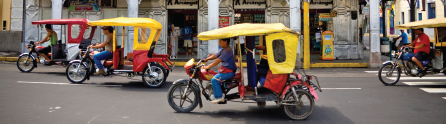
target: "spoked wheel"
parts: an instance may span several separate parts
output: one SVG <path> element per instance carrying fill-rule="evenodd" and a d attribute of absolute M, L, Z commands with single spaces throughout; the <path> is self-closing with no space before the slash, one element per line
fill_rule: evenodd
<path fill-rule="evenodd" d="M 189 112 L 193 110 L 198 104 L 198 97 L 195 92 L 199 92 L 197 91 L 195 91 L 195 89 L 191 87 L 187 88 L 187 85 L 183 83 L 178 83 L 174 82 L 174 85 L 171 86 L 169 90 L 168 97 L 168 102 L 169 104 L 175 111 L 180 112 Z"/>
<path fill-rule="evenodd" d="M 401 69 L 399 67 L 395 66 L 391 65 L 393 64 L 388 63 L 388 64 L 383 65 L 380 69 L 378 73 L 379 80 L 385 85 L 387 86 L 390 85 L 394 85 L 399 81 L 401 74 Z"/>
<path fill-rule="evenodd" d="M 288 92 L 285 96 L 283 102 L 286 105 L 283 105 L 284 110 L 287 115 L 288 116 L 292 119 L 297 120 L 302 120 L 308 118 L 311 114 L 313 110 L 314 104 L 314 100 L 312 96 L 307 92 L 301 89 L 297 89 L 299 90 L 296 90 L 297 97 L 296 99 L 293 93 L 294 92 Z"/>
<path fill-rule="evenodd" d="M 149 87 L 159 87 L 163 85 L 161 84 L 164 84 L 167 77 L 166 72 L 166 70 L 161 65 L 155 64 L 150 64 L 151 68 L 149 68 L 144 69 L 144 72 L 142 78 L 145 85 Z M 151 72 L 150 70 L 151 69 Z"/>
<path fill-rule="evenodd" d="M 66 75 L 68 80 L 73 83 L 81 83 L 85 81 L 88 74 L 87 67 L 79 62 L 74 62 L 69 64 L 66 70 Z"/>
<path fill-rule="evenodd" d="M 30 55 L 29 54 L 25 54 L 25 55 L 20 56 L 17 61 L 17 68 L 22 72 L 30 72 L 36 67 L 36 63 L 37 63 L 35 59 L 36 58 L 34 58 Z"/>

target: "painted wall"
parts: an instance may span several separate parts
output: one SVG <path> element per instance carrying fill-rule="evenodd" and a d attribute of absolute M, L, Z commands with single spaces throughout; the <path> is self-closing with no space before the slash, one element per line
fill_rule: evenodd
<path fill-rule="evenodd" d="M 3 28 L 3 20 L 6 20 L 7 21 L 6 26 L 6 30 L 10 30 L 11 16 L 11 0 L 0 0 L 1 11 L 0 15 L 1 19 L 0 20 L 1 20 L 1 24 L 0 24 Z"/>

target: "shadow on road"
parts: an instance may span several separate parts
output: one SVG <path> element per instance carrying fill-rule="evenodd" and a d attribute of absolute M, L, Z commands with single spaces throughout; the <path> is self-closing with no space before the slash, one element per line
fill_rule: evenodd
<path fill-rule="evenodd" d="M 284 123 L 283 120 L 289 120 L 288 123 L 332 123 L 353 124 L 354 122 L 352 121 L 335 108 L 333 107 L 315 106 L 312 114 L 305 120 L 292 120 L 284 113 L 284 109 L 282 107 L 278 107 L 274 105 L 270 105 L 265 108 L 259 108 L 256 106 L 249 106 L 247 110 L 242 111 L 236 110 L 225 109 L 217 111 L 207 111 L 203 113 L 192 112 L 190 113 L 174 113 L 177 114 L 188 114 L 199 115 L 204 117 L 221 118 L 229 118 L 233 121 L 242 121 L 248 124 L 269 123 L 273 122 L 277 122 Z M 201 108 L 206 110 L 206 107 Z"/>

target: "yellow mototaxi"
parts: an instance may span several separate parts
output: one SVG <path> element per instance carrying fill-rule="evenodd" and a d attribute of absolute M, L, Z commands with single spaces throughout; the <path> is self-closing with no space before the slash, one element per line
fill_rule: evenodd
<path fill-rule="evenodd" d="M 236 44 L 238 56 L 237 57 L 238 62 L 236 75 L 232 80 L 222 81 L 222 90 L 225 97 L 225 101 L 217 104 L 226 104 L 226 101 L 235 99 L 248 100 L 252 100 L 256 102 L 259 107 L 265 107 L 265 101 L 276 101 L 277 105 L 284 107 L 284 111 L 290 118 L 299 120 L 307 118 L 312 112 L 314 105 L 314 99 L 319 99 L 314 89 L 321 89 L 311 82 L 312 76 L 305 74 L 302 68 L 296 68 L 296 57 L 299 39 L 298 38 L 299 33 L 292 30 L 280 23 L 268 24 L 257 24 L 243 23 L 200 33 L 197 38 L 203 41 L 233 38 L 240 36 L 259 36 L 259 46 L 265 46 L 267 55 L 261 55 L 267 62 L 269 66 L 263 87 L 256 87 L 259 81 L 255 77 L 260 69 L 256 64 L 254 57 L 254 53 L 255 41 L 245 40 L 247 52 L 245 56 L 241 53 L 240 42 Z M 192 59 L 184 66 L 189 78 L 176 81 L 170 88 L 168 101 L 170 106 L 178 112 L 191 112 L 199 103 L 202 108 L 200 93 L 204 95 L 206 99 L 210 101 L 213 99 L 212 95 L 212 87 L 210 87 L 210 81 L 216 72 L 209 70 L 201 69 L 204 64 L 201 60 L 194 64 L 194 59 Z M 243 57 L 246 57 L 247 63 L 247 70 L 248 84 L 254 84 L 254 89 L 246 89 L 242 64 Z M 236 87 L 238 88 L 238 92 L 230 94 L 227 92 Z M 179 103 L 175 103 L 175 96 L 182 96 Z M 189 87 L 178 92 L 174 90 L 185 86 Z M 184 101 L 188 102 L 191 101 L 192 106 L 183 105 Z M 191 98 L 190 94 L 195 95 L 196 99 L 190 100 L 184 98 Z M 195 93 L 185 94 L 189 91 L 191 87 Z M 208 83 L 203 85 L 203 81 Z"/>
<path fill-rule="evenodd" d="M 173 67 L 168 65 L 173 65 L 166 54 L 155 54 L 154 51 L 162 30 L 162 25 L 154 19 L 148 18 L 135 18 L 120 17 L 116 18 L 106 19 L 94 21 L 89 21 L 87 25 L 94 26 L 111 26 L 115 29 L 122 29 L 121 42 L 122 40 L 121 46 L 118 45 L 117 40 L 117 30 L 113 30 L 113 57 L 104 61 L 104 70 L 107 70 L 105 76 L 107 76 L 115 74 L 126 73 L 129 79 L 137 75 L 142 76 L 143 81 L 146 86 L 151 87 L 160 87 L 165 81 L 169 73 Z M 132 37 L 133 41 L 128 41 L 133 45 L 132 52 L 127 53 L 127 60 L 129 61 L 124 62 L 125 41 L 126 37 L 125 32 L 127 27 L 133 28 L 134 32 L 133 39 Z"/>
<path fill-rule="evenodd" d="M 446 53 L 446 18 L 438 18 L 434 19 L 431 19 L 419 21 L 412 22 L 396 26 L 396 28 L 401 29 L 410 29 L 429 28 L 434 28 L 434 42 L 432 42 L 434 47 L 432 48 L 441 50 L 442 53 L 436 53 L 437 55 L 441 54 L 444 56 L 441 58 L 445 58 L 446 56 L 444 53 Z M 445 64 L 443 60 L 442 68 L 445 69 L 446 63 Z M 446 74 L 446 72 L 442 72 Z M 414 39 L 416 38 L 411 38 Z"/>

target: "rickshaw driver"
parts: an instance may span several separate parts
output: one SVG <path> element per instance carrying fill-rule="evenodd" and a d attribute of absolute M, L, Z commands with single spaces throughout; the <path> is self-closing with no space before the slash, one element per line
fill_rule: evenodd
<path fill-rule="evenodd" d="M 113 48 L 113 41 L 112 43 L 113 37 L 113 32 L 114 28 L 110 26 L 107 26 L 100 28 L 103 29 L 103 34 L 105 34 L 107 36 L 104 42 L 98 45 L 93 46 L 93 45 L 88 46 L 91 48 L 105 48 L 105 50 L 99 53 L 94 55 L 93 58 L 95 63 L 99 70 L 98 72 L 94 73 L 94 75 L 106 74 L 103 68 L 104 68 L 101 62 L 101 60 L 104 60 L 109 58 L 112 56 Z"/>
<path fill-rule="evenodd" d="M 409 46 L 410 48 L 414 48 L 414 56 L 412 57 L 412 61 L 420 68 L 421 72 L 418 76 L 422 77 L 423 76 L 426 74 L 426 71 L 422 65 L 420 61 L 423 60 L 427 59 L 428 55 L 430 52 L 430 40 L 428 36 L 424 33 L 424 29 L 422 28 L 418 29 L 414 29 L 414 33 L 417 35 L 418 35 L 415 40 L 410 44 L 406 46 Z"/>
<path fill-rule="evenodd" d="M 40 55 L 44 57 L 47 61 L 46 60 L 45 65 L 51 65 L 51 59 L 47 56 L 51 51 L 51 47 L 56 44 L 57 44 L 57 34 L 56 32 L 52 30 L 52 26 L 51 24 L 47 24 L 46 23 L 45 28 L 47 32 L 47 34 L 45 38 L 40 41 L 34 44 L 38 45 L 36 44 L 41 44 L 45 42 L 50 41 L 50 42 L 49 46 L 45 47 L 44 48 L 39 50 L 38 53 Z"/>
<path fill-rule="evenodd" d="M 224 80 L 228 80 L 233 78 L 235 74 L 236 68 L 233 51 L 229 45 L 230 39 L 228 38 L 226 39 L 220 39 L 219 41 L 219 45 L 222 49 L 216 54 L 212 54 L 207 58 L 202 60 L 204 61 L 217 59 L 214 62 L 207 66 L 204 66 L 203 69 L 208 69 L 217 65 L 221 62 L 222 63 L 218 70 L 218 74 L 217 74 L 213 77 L 211 81 L 213 89 L 213 91 L 215 99 L 211 101 L 212 103 L 216 104 L 220 102 L 224 102 L 225 98 L 224 99 L 224 94 L 222 94 L 221 88 L 221 84 Z"/>

